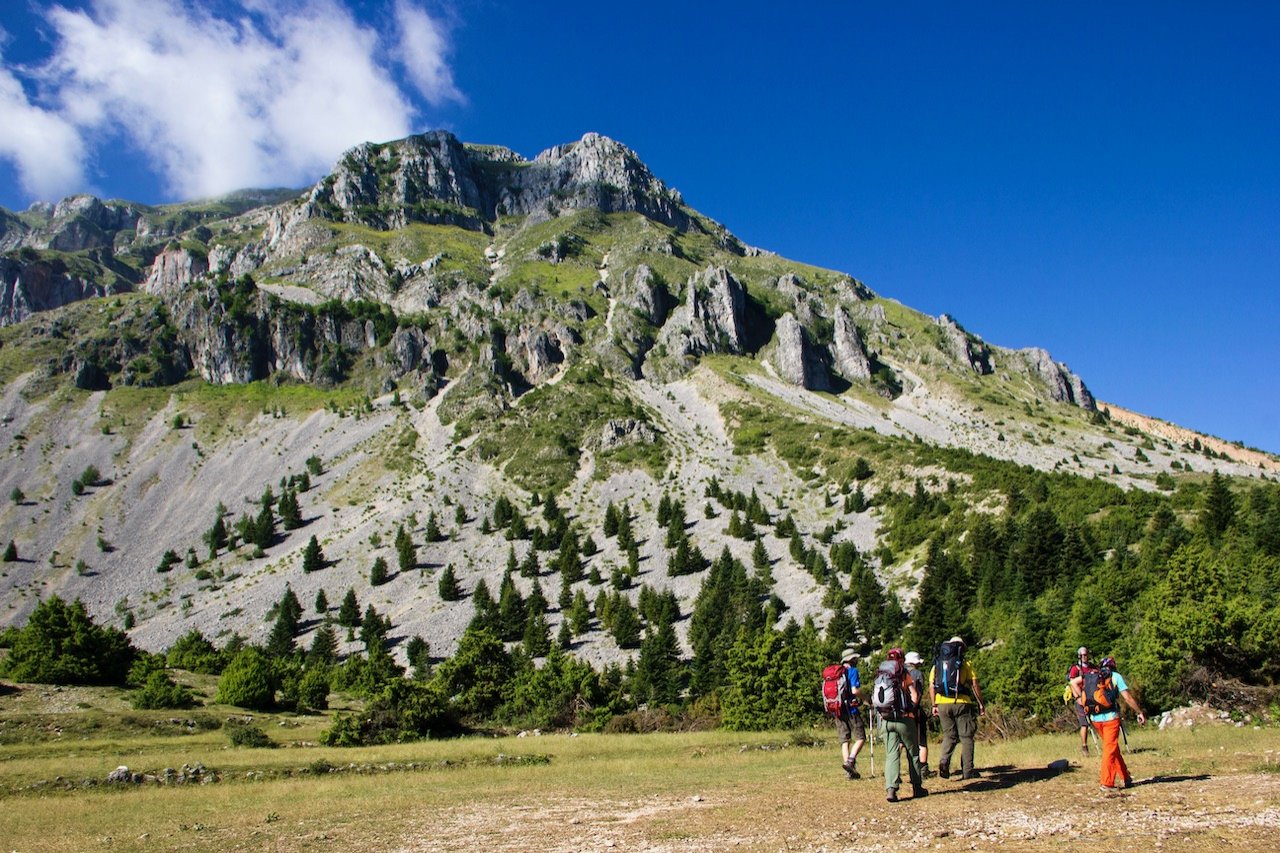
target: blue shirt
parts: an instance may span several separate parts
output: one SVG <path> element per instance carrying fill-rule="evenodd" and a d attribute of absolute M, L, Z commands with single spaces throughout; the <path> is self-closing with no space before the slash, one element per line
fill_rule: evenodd
<path fill-rule="evenodd" d="M 846 679 L 851 695 L 861 687 L 860 674 L 858 668 L 852 665 L 846 665 Z M 849 713 L 854 714 L 858 713 L 858 707 L 848 707 Z"/>
<path fill-rule="evenodd" d="M 1117 719 L 1119 716 L 1119 710 L 1094 715 L 1090 714 L 1090 720 L 1100 723 Z M 1122 675 L 1118 672 L 1113 672 L 1111 677 L 1119 695 L 1128 689 L 1127 683 Z M 1121 700 L 1117 699 L 1117 709 Z"/>

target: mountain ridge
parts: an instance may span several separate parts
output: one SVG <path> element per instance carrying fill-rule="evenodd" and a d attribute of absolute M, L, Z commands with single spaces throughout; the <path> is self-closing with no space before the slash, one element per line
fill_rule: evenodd
<path fill-rule="evenodd" d="M 30 558 L 5 575 L 3 623 L 22 619 L 40 593 L 82 597 L 98 617 L 123 623 L 145 647 L 159 649 L 193 626 L 213 637 L 265 635 L 262 614 L 290 587 L 306 601 L 325 588 L 334 603 L 345 586 L 392 617 L 397 641 L 422 635 L 436 654 L 450 650 L 470 618 L 471 602 L 446 602 L 435 589 L 444 566 L 455 568 L 465 588 L 498 587 L 508 553 L 550 561 L 551 552 L 483 528 L 501 495 L 532 516 L 547 495 L 560 496 L 583 537 L 597 527 L 608 503 L 631 501 L 641 533 L 635 558 L 609 540 L 582 559 L 603 581 L 574 580 L 566 586 L 593 594 L 610 587 L 634 597 L 643 583 L 675 591 L 685 609 L 695 600 L 700 576 L 664 573 L 672 551 L 650 513 L 664 496 L 677 495 L 686 507 L 688 536 L 711 558 L 723 548 L 750 564 L 748 540 L 726 533 L 730 508 L 714 508 L 710 488 L 761 495 L 775 523 L 793 515 L 810 545 L 850 542 L 905 607 L 912 602 L 926 556 L 920 542 L 889 548 L 890 500 L 913 487 L 939 493 L 974 485 L 964 453 L 1055 476 L 1095 478 L 1150 492 L 1166 488 L 1165 478 L 1225 473 L 1260 479 L 1275 457 L 1229 459 L 1232 445 L 1193 448 L 1185 438 L 1115 428 L 1080 378 L 1042 349 L 1011 350 L 985 342 L 948 315 L 932 318 L 879 295 L 846 273 L 819 269 L 745 246 L 725 228 L 690 209 L 624 146 L 594 134 L 526 160 L 502 148 L 471 146 L 440 132 L 354 148 L 310 191 L 160 209 L 74 197 L 45 211 L 5 219 L 0 296 L 0 439 L 10 456 L 0 486 L 30 496 L 0 509 L 0 526 Z M 309 522 L 254 553 L 245 546 L 205 559 L 202 537 L 220 502 L 229 521 L 301 471 L 314 456 L 325 469 L 304 501 Z M 830 621 L 828 579 L 790 554 L 785 536 L 763 536 L 779 600 L 793 617 Z M 371 555 L 385 553 L 397 527 L 418 538 L 420 562 L 380 586 L 367 582 Z M 598 624 L 575 640 L 575 651 L 597 664 L 627 655 Z M 299 573 L 303 545 L 317 535 L 331 564 L 321 573 Z M 65 490 L 88 464 L 105 475 L 72 500 Z M 172 549 L 193 564 L 157 573 L 156 565 Z M 428 512 L 448 531 L 441 541 L 425 543 Z M 864 482 L 851 474 L 864 454 L 876 471 Z M 946 459 L 917 459 L 921 447 L 952 451 Z M 551 610 L 552 629 L 565 623 L 564 605 Z M 517 578 L 520 595 L 532 594 L 534 578 Z M 883 507 L 855 509 L 855 493 Z"/>

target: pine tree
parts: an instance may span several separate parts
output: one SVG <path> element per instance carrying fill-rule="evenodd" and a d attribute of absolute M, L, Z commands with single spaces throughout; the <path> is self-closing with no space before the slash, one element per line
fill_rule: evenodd
<path fill-rule="evenodd" d="M 228 546 L 227 530 L 221 513 L 218 513 L 210 529 L 206 531 L 203 538 L 209 549 L 210 560 L 216 558 L 218 552 Z"/>
<path fill-rule="evenodd" d="M 294 530 L 301 526 L 302 520 L 296 494 L 293 490 L 286 490 L 281 496 L 278 507 L 281 523 L 285 530 Z"/>
<path fill-rule="evenodd" d="M 590 607 L 585 594 L 582 590 L 578 590 L 574 595 L 571 605 L 566 614 L 565 623 L 569 625 L 574 634 L 581 636 L 589 630 L 591 615 Z"/>
<path fill-rule="evenodd" d="M 279 658 L 291 656 L 295 653 L 296 649 L 293 638 L 294 634 L 288 618 L 285 612 L 281 611 L 277 615 L 265 647 L 267 655 L 274 658 Z"/>
<path fill-rule="evenodd" d="M 399 572 L 405 573 L 417 568 L 417 551 L 411 535 L 400 525 L 397 531 L 395 542 L 397 553 Z"/>
<path fill-rule="evenodd" d="M 337 619 L 337 623 L 344 627 L 352 628 L 358 625 L 360 620 L 360 612 L 356 595 L 353 588 L 349 588 L 339 608 Z"/>
<path fill-rule="evenodd" d="M 388 578 L 388 568 L 386 560 L 380 556 L 375 559 L 370 570 L 370 584 L 373 586 L 379 586 L 387 582 Z"/>
<path fill-rule="evenodd" d="M 519 640 L 524 634 L 525 624 L 528 620 L 525 603 L 509 573 L 505 573 L 500 588 L 498 607 L 498 622 L 501 638 L 507 641 Z"/>
<path fill-rule="evenodd" d="M 557 635 L 556 646 L 562 650 L 569 650 L 572 645 L 572 636 L 567 622 L 562 621 Z"/>
<path fill-rule="evenodd" d="M 259 548 L 264 550 L 274 543 L 276 519 L 272 508 L 272 503 L 266 501 L 265 494 L 262 506 L 253 526 L 253 536 L 250 541 Z M 269 487 L 266 494 L 270 494 Z"/>
<path fill-rule="evenodd" d="M 1233 522 L 1235 517 L 1235 499 L 1225 478 L 1215 469 L 1210 479 L 1205 495 L 1204 504 L 1200 514 L 1200 524 L 1211 541 L 1217 541 Z"/>
<path fill-rule="evenodd" d="M 372 604 L 368 604 L 360 624 L 359 638 L 365 646 L 367 653 L 383 649 L 388 628 L 387 623 Z"/>
<path fill-rule="evenodd" d="M 615 641 L 621 649 L 634 648 L 640 643 L 641 635 L 640 619 L 635 609 L 625 597 L 618 595 L 611 608 L 612 634 Z"/>
<path fill-rule="evenodd" d="M 326 594 L 322 587 L 317 592 L 314 602 L 314 609 L 316 613 L 322 615 L 328 612 L 328 602 Z"/>
<path fill-rule="evenodd" d="M 10 540 L 3 553 L 3 562 L 9 563 L 18 561 L 18 553 L 15 542 L 14 540 Z"/>
<path fill-rule="evenodd" d="M 446 565 L 438 581 L 438 591 L 440 596 L 443 601 L 459 601 L 462 597 L 462 591 L 455 575 L 452 565 Z"/>
<path fill-rule="evenodd" d="M 444 538 L 439 528 L 436 513 L 430 512 L 426 523 L 424 536 L 427 543 L 441 542 Z"/>
<path fill-rule="evenodd" d="M 406 643 L 406 651 L 408 662 L 413 668 L 413 681 L 426 681 L 430 678 L 431 668 L 430 649 L 429 645 L 422 637 L 415 635 Z"/>
<path fill-rule="evenodd" d="M 525 653 L 531 657 L 544 657 L 551 651 L 551 645 L 548 622 L 543 614 L 530 614 L 521 640 Z"/>
<path fill-rule="evenodd" d="M 313 535 L 305 546 L 303 554 L 302 569 L 304 573 L 311 573 L 323 569 L 325 565 L 325 557 L 316 536 Z"/>
<path fill-rule="evenodd" d="M 672 626 L 666 622 L 661 622 L 649 629 L 640 647 L 634 682 L 638 700 L 654 705 L 675 704 L 679 699 L 683 677 L 679 644 Z"/>

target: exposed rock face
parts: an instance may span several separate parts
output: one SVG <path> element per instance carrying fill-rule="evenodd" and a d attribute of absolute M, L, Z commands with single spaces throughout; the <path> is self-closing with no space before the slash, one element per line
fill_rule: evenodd
<path fill-rule="evenodd" d="M 314 207 L 330 216 L 352 222 L 361 222 L 383 228 L 400 228 L 412 221 L 450 223 L 473 229 L 481 228 L 479 212 L 489 207 L 476 181 L 471 157 L 456 137 L 444 131 L 435 131 L 384 145 L 363 144 L 345 153 L 331 174 L 313 189 L 309 200 Z"/>
<path fill-rule="evenodd" d="M 478 231 L 501 215 L 527 216 L 536 223 L 564 211 L 592 208 L 607 212 L 635 211 L 684 231 L 691 224 L 678 196 L 657 179 L 628 147 L 592 132 L 577 142 L 554 147 L 527 161 L 505 148 L 466 146 L 446 131 L 436 131 L 382 145 L 364 144 L 345 153 L 330 176 L 315 187 L 309 199 L 308 214 L 394 229 L 414 221 L 452 224 Z"/>
<path fill-rule="evenodd" d="M 666 288 L 648 265 L 642 265 L 622 272 L 609 320 L 610 332 L 597 346 L 597 351 L 610 369 L 636 380 L 641 377 L 643 363 L 656 341 L 657 330 L 663 325 L 671 308 L 671 297 Z"/>
<path fill-rule="evenodd" d="M 778 321 L 776 329 L 777 347 L 773 355 L 773 364 L 778 374 L 783 380 L 810 390 L 830 390 L 828 371 L 818 353 L 810 343 L 804 329 L 793 314 L 787 313 Z"/>
<path fill-rule="evenodd" d="M 1089 410 L 1096 409 L 1095 400 L 1080 378 L 1071 373 L 1065 364 L 1054 362 L 1048 352 L 1041 348 L 1027 348 L 1018 351 L 1035 373 L 1045 384 L 1051 399 L 1060 402 L 1067 402 Z"/>
<path fill-rule="evenodd" d="M 602 427 L 598 439 L 598 446 L 600 450 L 609 450 L 631 444 L 653 444 L 658 438 L 656 431 L 650 424 L 633 419 L 609 419 Z"/>
<path fill-rule="evenodd" d="M 109 295 L 123 288 L 95 283 L 70 275 L 60 260 L 26 263 L 10 258 L 0 258 L 0 325 L 8 325 L 22 321 L 36 312 L 49 310 L 90 297 Z"/>
<path fill-rule="evenodd" d="M 559 371 L 574 343 L 572 334 L 567 327 L 561 326 L 550 330 L 531 326 L 522 326 L 516 335 L 508 337 L 505 343 L 508 352 L 525 381 L 531 386 L 536 386 L 550 379 Z"/>
<path fill-rule="evenodd" d="M 29 244 L 36 248 L 72 252 L 93 248 L 111 248 L 119 231 L 136 228 L 141 213 L 133 205 L 107 204 L 92 196 L 78 195 L 65 198 L 54 207 L 49 225 L 29 239 Z"/>
<path fill-rule="evenodd" d="M 184 248 L 173 248 L 161 252 L 154 261 L 144 285 L 145 292 L 157 295 L 172 293 L 188 285 L 209 272 L 209 263 L 206 257 L 193 254 Z"/>
<path fill-rule="evenodd" d="M 681 208 L 679 197 L 658 180 L 631 150 L 609 138 L 589 132 L 578 142 L 554 147 L 541 153 L 525 167 L 498 173 L 503 179 L 495 186 L 499 202 L 498 212 L 544 218 L 562 210 L 594 208 L 606 212 L 634 211 L 680 230 L 688 229 L 689 219 Z"/>
<path fill-rule="evenodd" d="M 865 380 L 870 378 L 872 374 L 871 363 L 864 344 L 856 326 L 850 318 L 847 311 L 842 307 L 834 311 L 835 319 L 834 339 L 831 347 L 834 369 L 843 378 L 850 381 Z"/>
<path fill-rule="evenodd" d="M 745 318 L 745 288 L 725 267 L 709 267 L 688 280 L 686 302 L 671 313 L 659 336 L 658 343 L 664 347 L 676 373 L 692 367 L 692 358 L 696 355 L 715 352 L 741 354 L 744 350 Z M 666 372 L 665 365 L 660 372 Z"/>
<path fill-rule="evenodd" d="M 949 315 L 943 313 L 937 321 L 949 352 L 952 356 L 980 375 L 987 375 L 993 372 L 990 357 L 990 352 L 984 343 L 969 334 Z"/>

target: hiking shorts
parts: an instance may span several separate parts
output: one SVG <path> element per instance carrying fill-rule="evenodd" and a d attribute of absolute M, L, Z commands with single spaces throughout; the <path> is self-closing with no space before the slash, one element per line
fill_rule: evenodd
<path fill-rule="evenodd" d="M 1079 727 L 1083 728 L 1090 725 L 1088 714 L 1084 706 L 1077 702 L 1073 706 L 1074 708 Z"/>
<path fill-rule="evenodd" d="M 865 740 L 866 736 L 865 723 L 860 712 L 844 713 L 836 717 L 837 732 L 841 743 Z"/>

